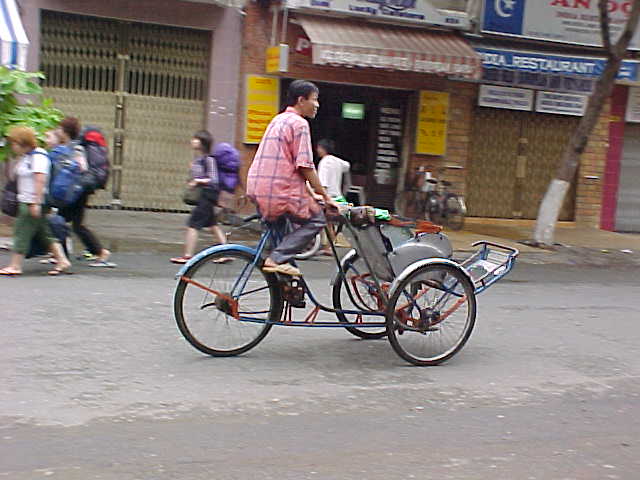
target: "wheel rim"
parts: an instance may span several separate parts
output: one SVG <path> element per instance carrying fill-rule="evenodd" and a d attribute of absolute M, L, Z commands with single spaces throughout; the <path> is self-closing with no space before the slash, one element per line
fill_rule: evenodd
<path fill-rule="evenodd" d="M 356 304 L 354 305 L 345 286 L 345 279 L 341 277 L 335 287 L 339 290 L 339 297 L 334 299 L 334 307 L 339 309 L 356 310 L 368 310 L 378 312 L 384 311 L 384 305 L 376 295 L 373 279 L 369 275 L 363 261 L 358 258 L 345 263 L 346 282 L 351 289 Z M 385 317 L 379 316 L 371 316 L 341 313 L 337 314 L 339 321 L 351 324 L 351 331 L 359 336 L 366 338 L 379 338 L 386 335 L 386 327 L 374 328 L 365 327 L 358 328 L 358 324 L 364 321 L 372 321 L 383 322 Z"/>
<path fill-rule="evenodd" d="M 253 346 L 262 339 L 270 327 L 268 323 L 275 307 L 268 278 L 259 268 L 251 267 L 252 257 L 238 252 L 226 252 L 207 257 L 194 265 L 180 282 L 176 299 L 176 315 L 180 329 L 187 339 L 197 348 L 207 353 L 239 353 Z M 215 263 L 214 260 L 222 257 L 234 258 L 231 263 Z"/>
<path fill-rule="evenodd" d="M 408 278 L 394 295 L 389 308 L 394 312 L 393 328 L 391 334 L 393 347 L 406 359 L 417 364 L 437 364 L 449 358 L 462 348 L 472 331 L 475 320 L 475 298 L 472 286 L 463 273 L 450 267 L 433 266 L 419 270 Z"/>

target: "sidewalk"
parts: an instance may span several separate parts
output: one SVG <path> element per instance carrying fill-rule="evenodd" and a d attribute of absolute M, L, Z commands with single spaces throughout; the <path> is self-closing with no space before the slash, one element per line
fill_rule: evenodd
<path fill-rule="evenodd" d="M 521 260 L 536 263 L 605 264 L 616 263 L 627 263 L 640 264 L 640 234 L 621 234 L 591 228 L 579 227 L 569 223 L 560 223 L 556 229 L 555 241 L 560 245 L 553 251 L 530 247 L 518 242 L 531 238 L 534 221 L 520 221 L 468 218 L 461 232 L 445 231 L 452 243 L 455 251 L 462 254 L 474 250 L 471 243 L 482 240 L 503 244 L 521 250 Z M 184 228 L 188 214 L 144 212 L 140 211 L 89 209 L 87 213 L 87 223 L 95 232 L 107 248 L 115 252 L 151 252 L 171 254 L 180 254 L 183 242 Z M 258 237 L 257 233 L 246 228 L 238 229 L 224 225 L 225 230 L 230 233 L 229 242 L 254 244 Z M 8 244 L 11 240 L 12 228 L 4 223 L 0 223 L 0 246 Z M 212 239 L 207 231 L 200 234 L 200 246 L 204 249 Z M 80 251 L 81 247 L 78 241 L 74 239 L 75 250 Z"/>

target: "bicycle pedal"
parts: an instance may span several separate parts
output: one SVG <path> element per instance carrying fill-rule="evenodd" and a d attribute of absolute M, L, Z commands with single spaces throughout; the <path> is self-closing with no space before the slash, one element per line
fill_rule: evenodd
<path fill-rule="evenodd" d="M 294 308 L 306 308 L 306 303 L 304 299 L 303 300 L 293 301 L 288 301 L 289 304 Z"/>

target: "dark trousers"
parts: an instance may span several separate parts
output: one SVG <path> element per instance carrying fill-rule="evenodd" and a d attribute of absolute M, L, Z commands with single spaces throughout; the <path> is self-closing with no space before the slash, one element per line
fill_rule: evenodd
<path fill-rule="evenodd" d="M 320 211 L 307 220 L 288 219 L 299 226 L 284 236 L 274 250 L 270 254 L 271 259 L 278 264 L 286 263 L 303 250 L 309 243 L 322 229 L 326 224 L 325 216 L 322 210 Z M 284 223 L 286 218 L 276 221 L 276 223 Z"/>
<path fill-rule="evenodd" d="M 102 250 L 102 245 L 94 234 L 83 224 L 84 220 L 84 215 L 89 195 L 88 193 L 83 193 L 79 200 L 73 204 L 60 210 L 59 214 L 64 217 L 67 222 L 71 222 L 73 231 L 80 239 L 90 253 L 94 255 L 99 255 Z"/>

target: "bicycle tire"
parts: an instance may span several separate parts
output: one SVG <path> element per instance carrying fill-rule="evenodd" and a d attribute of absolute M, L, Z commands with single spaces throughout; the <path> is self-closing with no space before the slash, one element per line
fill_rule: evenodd
<path fill-rule="evenodd" d="M 419 267 L 402 280 L 392 292 L 386 313 L 387 330 L 390 343 L 399 356 L 410 363 L 420 366 L 431 366 L 443 363 L 459 352 L 468 340 L 474 328 L 476 316 L 476 301 L 474 288 L 468 277 L 461 269 L 451 265 L 435 263 Z"/>
<path fill-rule="evenodd" d="M 204 257 L 189 267 L 179 281 L 174 296 L 174 314 L 179 330 L 188 342 L 196 349 L 211 356 L 222 357 L 234 356 L 247 352 L 263 340 L 270 330 L 273 322 L 280 320 L 282 314 L 283 302 L 277 280 L 275 275 L 262 272 L 261 267 L 262 262 L 251 268 L 254 258 L 252 254 L 239 250 L 223 249 Z M 243 299 L 238 302 L 239 313 L 247 318 L 257 317 L 251 321 L 235 319 L 229 312 L 231 308 L 226 299 L 242 272 L 252 286 L 248 293 L 242 294 Z M 215 263 L 224 257 L 231 258 L 231 262 Z M 231 333 L 231 340 L 225 340 L 222 336 Z M 195 285 L 194 281 L 208 289 Z M 211 291 L 221 292 L 215 296 Z M 263 284 L 256 287 L 256 282 Z M 263 306 L 268 299 L 267 307 Z M 212 334 L 213 329 L 218 331 Z"/>
<path fill-rule="evenodd" d="M 463 199 L 456 194 L 451 193 L 446 195 L 444 204 L 446 209 L 445 217 L 447 226 L 452 230 L 457 231 L 462 229 L 464 225 L 466 213 L 466 206 Z"/>
<path fill-rule="evenodd" d="M 337 310 L 343 310 L 343 303 L 348 302 L 348 309 L 360 309 L 359 306 L 353 305 L 346 291 L 345 282 L 345 278 L 339 273 L 333 285 L 332 295 L 333 307 Z M 346 326 L 345 329 L 350 333 L 362 339 L 377 339 L 385 337 L 387 333 L 386 327 L 381 327 L 381 330 L 369 328 L 359 328 L 355 326 Z M 355 279 L 357 283 L 361 288 L 358 294 L 356 294 L 357 298 L 364 300 L 365 304 L 360 306 L 367 308 L 370 311 L 380 312 L 382 309 L 372 303 L 366 305 L 367 300 L 375 301 L 375 298 L 368 298 L 369 296 L 366 284 Z M 351 272 L 355 275 L 359 274 L 354 264 L 358 261 L 358 256 L 354 254 L 353 258 L 348 259 L 344 264 L 343 269 L 347 275 Z M 357 316 L 340 312 L 336 312 L 337 320 L 342 323 L 355 325 L 357 320 L 353 321 L 349 319 Z M 384 317 L 379 316 L 375 316 L 381 323 Z"/>
<path fill-rule="evenodd" d="M 322 239 L 321 233 L 318 233 L 314 238 L 308 245 L 306 249 L 299 253 L 295 255 L 295 260 L 305 260 L 310 258 L 316 255 L 319 251 L 321 247 Z"/>

